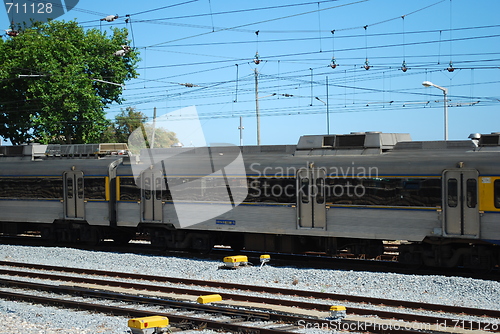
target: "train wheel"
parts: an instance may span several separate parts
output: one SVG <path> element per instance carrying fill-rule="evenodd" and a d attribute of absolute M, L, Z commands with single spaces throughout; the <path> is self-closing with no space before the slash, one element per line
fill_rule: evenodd
<path fill-rule="evenodd" d="M 91 246 L 95 246 L 99 244 L 101 241 L 102 237 L 100 231 L 97 227 L 93 226 L 89 226 L 89 228 L 85 230 L 82 241 L 87 245 Z"/>
<path fill-rule="evenodd" d="M 418 245 L 399 245 L 399 251 L 398 262 L 403 264 L 406 268 L 415 270 L 421 268 L 423 264 L 421 253 Z"/>
<path fill-rule="evenodd" d="M 50 243 L 55 243 L 57 238 L 56 237 L 55 231 L 52 225 L 48 226 L 45 226 L 40 229 L 41 235 L 42 240 L 44 240 Z"/>
<path fill-rule="evenodd" d="M 223 241 L 224 244 L 227 243 L 229 247 L 230 246 L 233 251 L 237 252 L 243 250 L 245 247 L 244 243 L 244 239 L 242 235 L 231 235 L 227 236 L 230 237 L 227 239 L 231 239 L 224 242 Z"/>
<path fill-rule="evenodd" d="M 112 238 L 115 244 L 120 245 L 124 245 L 128 244 L 130 240 L 134 237 L 134 233 L 129 232 L 125 231 L 114 231 L 112 235 Z"/>
<path fill-rule="evenodd" d="M 494 262 L 493 253 L 484 247 L 479 246 L 470 250 L 470 253 L 464 256 L 464 267 L 468 268 L 473 272 L 479 274 L 486 274 L 493 270 Z"/>
<path fill-rule="evenodd" d="M 193 236 L 191 247 L 192 249 L 197 251 L 203 254 L 207 254 L 210 253 L 214 246 L 214 242 L 212 237 L 209 235 L 199 234 L 195 233 Z"/>
<path fill-rule="evenodd" d="M 153 230 L 149 233 L 150 235 L 151 245 L 155 248 L 162 250 L 166 250 L 167 248 L 167 239 L 168 235 L 166 231 L 164 230 Z"/>

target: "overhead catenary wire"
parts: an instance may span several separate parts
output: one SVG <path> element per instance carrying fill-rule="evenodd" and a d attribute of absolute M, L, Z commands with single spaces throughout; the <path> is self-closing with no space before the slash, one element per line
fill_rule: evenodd
<path fill-rule="evenodd" d="M 357 84 L 351 85 L 346 84 L 344 88 L 338 87 L 336 88 L 347 89 L 347 87 L 353 91 L 353 104 L 358 102 L 357 98 L 359 97 L 358 93 L 365 84 L 382 77 L 387 78 L 393 78 L 398 76 L 397 71 L 401 66 L 401 57 L 397 61 L 398 56 L 385 57 L 381 56 L 376 56 L 374 52 L 370 52 L 370 60 L 376 60 L 376 67 L 373 71 L 369 71 L 362 75 L 354 74 L 356 70 L 353 67 L 357 62 L 359 71 L 359 63 L 354 55 L 348 52 L 360 49 L 355 47 L 337 51 L 334 42 L 334 38 L 345 38 L 346 34 L 339 34 L 336 37 L 332 32 L 332 59 L 335 52 L 341 52 L 343 63 L 345 58 L 345 64 L 341 64 L 349 67 L 343 72 L 346 76 L 346 83 L 353 82 Z M 328 69 L 321 69 L 321 66 L 316 67 L 316 62 L 321 63 L 321 53 L 329 50 L 323 50 L 321 46 L 321 29 L 317 29 L 313 32 L 317 33 L 317 37 L 309 37 L 306 39 L 317 39 L 320 43 L 320 52 L 311 50 L 314 48 L 305 49 L 303 53 L 296 53 L 276 52 L 265 58 L 271 62 L 273 61 L 283 65 L 292 63 L 299 64 L 307 64 L 307 66 L 301 66 L 302 74 L 299 69 L 295 77 L 287 73 L 292 71 L 279 71 L 279 75 L 273 79 L 279 83 L 276 85 L 285 91 L 286 87 L 292 87 L 294 83 L 299 83 L 300 80 L 308 82 L 307 75 L 303 73 L 309 68 L 314 68 L 314 73 L 316 77 Z M 236 81 L 231 80 L 225 81 L 226 83 L 219 86 L 215 86 L 196 92 L 182 92 L 187 89 L 183 87 L 169 89 L 169 92 L 178 92 L 179 96 L 189 94 L 190 96 L 202 99 L 208 99 L 212 96 L 224 97 L 233 95 L 238 103 L 245 103 L 245 95 L 248 94 L 247 83 L 244 77 L 238 81 L 238 65 L 236 64 L 237 70 Z M 406 43 L 405 36 L 411 34 L 420 32 L 407 32 L 404 26 L 405 19 L 403 17 L 403 28 L 402 32 L 384 33 L 379 34 L 381 36 L 386 36 L 402 34 L 403 43 L 391 43 L 391 41 L 384 43 L 382 46 L 370 45 L 365 44 L 365 50 L 368 50 L 380 47 L 384 48 L 399 47 L 403 47 L 403 63 L 408 59 L 415 59 L 415 66 L 412 61 L 412 69 L 418 70 L 420 74 L 427 69 L 432 73 L 444 70 L 444 66 L 440 68 L 434 65 L 431 58 L 436 55 L 426 54 L 406 54 L 405 47 L 412 45 L 422 45 L 418 43 L 429 41 L 411 41 L 416 44 Z M 189 68 L 181 69 L 169 76 L 170 78 L 181 77 L 190 73 L 198 73 L 201 71 L 215 71 L 215 68 L 220 69 L 233 66 L 237 63 L 243 63 L 249 60 L 242 57 L 236 60 L 234 56 L 230 59 L 227 59 L 228 64 L 224 64 L 225 60 L 214 62 L 215 61 L 199 62 L 195 61 L 188 65 L 187 62 L 183 64 L 177 63 L 155 66 L 145 66 L 149 64 L 144 63 L 144 69 L 149 68 L 185 67 L 190 66 L 201 65 L 198 71 L 193 71 Z M 458 56 L 457 61 L 454 65 L 458 68 L 465 69 L 468 62 L 472 66 L 467 66 L 468 69 L 473 69 L 478 70 L 482 68 L 486 68 L 486 62 L 495 62 L 495 59 L 484 59 L 488 57 L 487 53 L 478 53 L 477 60 L 472 59 L 468 59 L 464 56 Z M 143 76 L 136 81 L 136 89 L 140 89 L 143 91 L 148 90 L 146 94 L 138 93 L 138 97 L 143 97 L 152 99 L 159 98 L 154 96 L 156 94 L 149 94 L 149 89 L 155 89 L 149 83 L 154 83 L 168 87 L 173 84 L 173 80 L 169 80 L 170 83 L 164 84 L 165 79 L 152 78 Z M 273 78 L 262 74 L 261 81 L 261 85 L 262 89 L 271 89 Z M 450 31 L 450 39 L 444 40 L 440 38 L 438 43 L 452 43 L 451 37 L 457 37 L 457 40 L 462 40 L 460 36 L 451 36 L 451 31 L 459 31 L 459 29 L 453 28 L 450 23 L 450 29 L 445 29 L 441 31 Z M 146 52 L 158 52 L 160 48 L 167 48 L 173 46 L 173 42 L 172 45 L 164 45 L 151 48 Z M 450 54 L 440 54 L 443 58 L 452 57 L 457 57 L 452 51 L 450 46 Z M 271 43 L 272 40 L 278 41 L 281 39 L 271 39 L 267 40 L 261 39 L 259 43 Z M 371 36 L 376 36 L 377 34 L 373 33 L 368 34 L 365 28 L 365 36 L 368 36 L 372 42 Z M 310 78 L 310 82 L 311 86 L 321 85 Z M 260 31 L 268 31 L 271 33 L 285 33 L 285 31 L 281 32 L 262 29 Z M 362 107 L 362 102 L 359 102 L 359 105 L 348 110 L 354 110 Z M 204 83 L 196 82 L 199 84 L 209 87 L 212 83 L 208 82 Z M 479 38 L 498 38 L 491 33 L 489 37 L 479 36 Z M 352 38 L 357 38 L 361 34 L 351 34 Z M 210 43 L 197 43 L 197 45 L 213 45 Z M 166 94 L 175 101 L 175 95 Z M 291 38 L 290 41 L 297 41 L 302 39 L 296 38 Z M 269 88 L 266 85 L 266 79 L 269 79 Z M 483 59 L 479 59 L 481 54 L 486 55 Z M 318 8 L 320 7 L 318 1 L 310 4 L 317 4 Z M 468 94 L 471 101 L 474 94 Z M 234 78 L 234 72 L 231 71 L 231 78 Z M 135 102 L 133 101 L 127 101 L 127 105 Z M 134 18 L 134 24 L 140 21 Z M 179 103 L 189 103 L 186 101 L 179 101 Z M 377 61 L 380 59 L 388 59 L 385 61 Z M 323 63 L 324 67 L 327 67 L 328 63 Z M 473 38 L 468 35 L 463 38 Z M 247 117 L 253 115 L 250 111 Z M 222 43 L 219 43 L 220 46 L 230 41 Z M 429 37 L 424 34 L 423 39 Z M 382 92 L 389 91 L 382 88 Z M 342 31 L 343 26 L 337 31 Z M 243 43 L 246 41 L 234 41 Z M 165 90 L 163 89 L 163 95 L 165 96 Z M 202 105 L 214 105 L 208 103 Z M 143 88 L 138 86 L 142 86 L 148 84 Z M 178 46 L 185 46 L 179 43 Z M 234 99 L 227 98 L 227 101 Z M 470 51 L 469 55 L 474 54 Z M 330 74 L 333 73 L 330 68 Z M 382 102 L 373 102 L 377 104 Z M 204 56 L 212 56 L 210 55 L 201 55 Z M 214 15 L 217 13 L 209 13 Z M 396 53 L 400 54 L 400 50 Z M 320 17 L 319 11 L 317 14 Z M 401 16 L 396 17 L 401 19 Z M 365 58 L 368 58 L 366 53 Z M 313 57 L 318 56 L 317 59 Z M 267 35 L 263 35 L 265 38 Z M 462 53 L 464 55 L 468 53 Z M 187 82 L 185 80 L 181 82 Z M 309 95 L 307 93 L 303 95 Z M 314 107 L 310 109 L 316 109 Z M 277 108 L 273 110 L 279 110 Z M 292 109 L 286 109 L 289 111 Z M 305 114 L 303 111 L 301 114 Z M 223 66 L 218 66 L 222 64 Z M 235 91 L 235 86 L 237 87 Z"/>
<path fill-rule="evenodd" d="M 196 47 L 205 46 L 216 46 L 240 44 L 245 44 L 254 43 L 253 41 L 245 40 L 232 40 L 229 41 L 197 43 L 179 44 L 168 44 L 154 47 L 157 49 L 162 48 Z M 440 29 L 438 30 L 431 30 L 403 31 L 376 33 L 367 33 L 366 36 L 370 38 L 375 37 L 386 37 L 402 35 L 423 34 L 431 34 L 436 33 L 449 32 L 449 29 Z M 294 38 L 270 39 L 266 40 L 260 39 L 259 42 L 261 43 L 293 43 L 301 41 L 311 41 L 318 40 L 320 37 L 296 37 Z M 471 30 L 487 29 L 500 28 L 500 25 L 488 25 L 486 26 L 479 26 L 456 28 L 451 29 L 455 32 Z M 335 39 L 344 39 L 359 38 L 360 34 L 353 34 L 349 35 L 335 35 Z M 329 32 L 333 35 L 337 30 L 324 31 Z M 402 43 L 403 46 L 405 43 Z"/>
<path fill-rule="evenodd" d="M 338 53 L 343 52 L 361 50 L 365 49 L 367 50 L 372 49 L 391 48 L 400 47 L 403 45 L 400 43 L 394 43 L 392 44 L 354 47 L 334 50 Z M 282 62 L 287 60 L 282 58 L 310 55 L 321 54 L 317 51 L 310 51 L 306 52 L 301 52 L 285 54 L 270 55 L 266 55 L 266 58 L 268 61 L 279 58 Z M 491 38 L 498 38 L 500 34 L 495 34 L 491 35 L 484 35 L 458 38 L 454 38 L 453 41 L 461 41 L 482 39 Z M 405 46 L 410 46 L 432 44 L 440 44 L 444 42 L 448 42 L 451 40 L 427 40 L 424 41 L 405 43 Z M 156 68 L 165 67 L 181 67 L 198 65 L 207 64 L 214 64 L 210 61 L 205 62 L 196 62 L 176 64 L 160 66 L 156 66 Z M 243 61 L 246 59 L 243 58 L 239 59 L 233 59 L 225 61 L 223 60 L 218 62 L 226 62 Z M 324 52 L 332 52 L 332 50 L 327 50 Z M 439 60 L 437 64 L 440 64 Z M 439 54 L 438 58 L 441 56 Z"/>
<path fill-rule="evenodd" d="M 212 9 L 211 0 L 208 0 L 210 12 L 210 15 L 212 27 L 212 32 L 214 32 L 215 31 L 213 17 Z"/>
<path fill-rule="evenodd" d="M 206 32 L 194 35 L 184 37 L 164 42 L 154 44 L 149 47 L 153 47 L 165 44 L 183 40 L 203 36 L 209 34 L 214 33 L 233 30 L 238 28 L 250 26 L 281 20 L 290 18 L 304 15 L 313 13 L 318 10 L 312 10 L 314 11 L 300 12 L 302 13 L 293 14 L 275 18 L 263 20 L 255 22 L 243 24 L 231 27 L 224 28 L 218 29 L 214 32 Z M 368 1 L 369 0 L 359 0 L 348 3 L 340 5 L 328 7 L 320 10 L 323 11 L 332 9 L 357 4 Z"/>

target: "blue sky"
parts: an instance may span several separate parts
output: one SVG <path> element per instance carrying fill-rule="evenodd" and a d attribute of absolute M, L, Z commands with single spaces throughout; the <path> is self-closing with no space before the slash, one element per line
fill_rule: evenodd
<path fill-rule="evenodd" d="M 110 105 L 107 118 L 113 119 L 124 107 L 132 106 L 151 117 L 155 106 L 159 116 L 190 106 L 196 106 L 207 142 L 239 143 L 239 117 L 243 116 L 243 141 L 246 146 L 256 144 L 255 90 L 255 69 L 258 74 L 262 144 L 296 144 L 300 135 L 327 134 L 327 115 L 330 120 L 330 134 L 366 131 L 402 132 L 411 134 L 413 140 L 443 140 L 443 94 L 439 89 L 422 87 L 422 82 L 428 80 L 449 90 L 449 139 L 466 139 L 472 132 L 487 133 L 500 131 L 500 1 L 434 0 L 411 1 L 383 0 L 353 1 L 244 1 L 200 0 L 158 1 L 79 0 L 78 6 L 58 19 L 76 20 L 85 27 L 105 30 L 111 27 L 129 27 L 130 45 L 138 49 L 142 58 L 138 70 L 140 77 L 128 82 L 123 105 Z M 105 15 L 118 14 L 119 18 L 110 23 L 100 21 Z M 262 61 L 257 66 L 253 61 L 257 50 Z M 8 27 L 8 17 L 2 12 L 2 22 Z M 333 56 L 338 66 L 334 69 L 329 66 Z M 403 60 L 408 69 L 405 73 L 401 69 Z M 367 58 L 370 70 L 363 69 Z M 450 61 L 455 71 L 449 73 Z M 127 13 L 132 21 L 125 22 Z"/>

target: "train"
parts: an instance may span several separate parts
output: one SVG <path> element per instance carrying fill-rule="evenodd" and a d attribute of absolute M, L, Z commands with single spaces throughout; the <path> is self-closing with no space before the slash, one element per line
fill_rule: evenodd
<path fill-rule="evenodd" d="M 145 148 L 139 153 L 131 154 L 126 144 L 36 145 L 0 146 L 0 234 L 15 235 L 37 231 L 42 239 L 55 242 L 77 242 L 96 244 L 105 239 L 112 239 L 119 244 L 126 244 L 138 234 L 147 237 L 153 246 L 167 249 L 208 251 L 215 245 L 225 245 L 237 250 L 291 253 L 313 252 L 334 255 L 342 251 L 374 259 L 384 253 L 384 243 L 395 241 L 398 245 L 398 261 L 412 266 L 455 267 L 488 270 L 500 264 L 500 133 L 472 134 L 467 140 L 413 141 L 408 133 L 361 132 L 335 135 L 303 135 L 296 145 L 282 145 Z"/>

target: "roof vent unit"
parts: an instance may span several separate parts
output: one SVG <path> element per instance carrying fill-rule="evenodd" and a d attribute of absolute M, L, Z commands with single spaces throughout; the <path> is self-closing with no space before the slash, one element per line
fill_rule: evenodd
<path fill-rule="evenodd" d="M 47 145 L 41 145 L 38 143 L 31 143 L 28 145 L 4 146 L 0 146 L 0 156 L 11 157 L 28 157 L 33 159 L 40 158 L 44 156 L 45 150 Z"/>
<path fill-rule="evenodd" d="M 328 155 L 335 154 L 379 154 L 384 151 L 392 149 L 399 141 L 411 141 L 410 134 L 401 134 L 374 132 L 357 132 L 355 133 L 340 135 L 313 135 L 301 136 L 296 148 L 297 151 L 303 151 L 308 150 L 310 154 Z"/>
<path fill-rule="evenodd" d="M 349 135 L 341 135 L 337 136 L 335 146 L 335 148 L 339 149 L 342 148 L 365 148 L 365 141 L 366 135 L 364 134 L 351 134 Z"/>
<path fill-rule="evenodd" d="M 500 133 L 494 133 L 490 134 L 482 134 L 479 140 L 479 146 L 500 146 Z"/>
<path fill-rule="evenodd" d="M 110 155 L 123 155 L 128 154 L 128 148 L 127 144 L 123 143 L 105 143 L 101 144 L 50 144 L 46 146 L 45 156 L 66 157 L 94 157 Z"/>
<path fill-rule="evenodd" d="M 334 147 L 335 141 L 335 135 L 328 136 L 318 135 L 305 135 L 300 137 L 299 141 L 296 148 L 298 150 L 324 149 L 330 149 Z"/>
<path fill-rule="evenodd" d="M 24 150 L 23 146 L 0 146 L 0 156 L 23 156 L 24 154 Z"/>
<path fill-rule="evenodd" d="M 444 141 L 426 141 L 406 142 L 402 142 L 397 144 L 394 149 L 398 151 L 403 150 L 409 150 L 413 151 L 420 150 L 434 150 L 432 151 L 439 150 L 466 150 L 466 151 L 474 149 L 476 147 L 472 141 Z"/>

